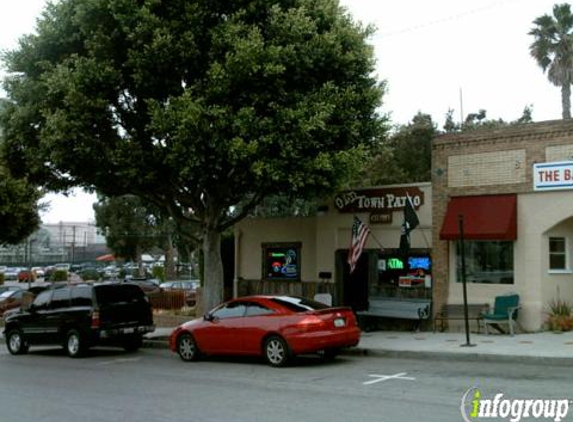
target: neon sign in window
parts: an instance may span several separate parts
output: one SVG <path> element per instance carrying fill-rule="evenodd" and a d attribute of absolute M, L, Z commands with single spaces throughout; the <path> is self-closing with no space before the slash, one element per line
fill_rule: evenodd
<path fill-rule="evenodd" d="M 269 279 L 296 280 L 300 280 L 300 248 L 295 245 L 290 246 L 267 246 L 263 248 L 264 258 L 264 278 Z"/>

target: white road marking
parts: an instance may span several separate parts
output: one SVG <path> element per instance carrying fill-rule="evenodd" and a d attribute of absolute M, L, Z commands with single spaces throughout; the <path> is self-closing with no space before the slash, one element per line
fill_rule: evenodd
<path fill-rule="evenodd" d="M 381 382 L 391 379 L 412 380 L 416 379 L 412 377 L 406 377 L 404 376 L 408 373 L 403 372 L 405 373 L 400 373 L 393 375 L 385 375 L 369 374 L 369 377 L 376 378 L 376 379 L 369 381 L 364 382 L 363 385 L 370 385 Z"/>

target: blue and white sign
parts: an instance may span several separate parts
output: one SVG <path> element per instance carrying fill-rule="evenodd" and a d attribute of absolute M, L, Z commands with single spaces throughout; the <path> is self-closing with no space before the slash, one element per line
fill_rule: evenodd
<path fill-rule="evenodd" d="M 558 162 L 534 164 L 533 170 L 534 186 L 534 191 L 543 191 L 556 190 L 573 189 L 573 164 L 572 160 L 567 162 Z"/>

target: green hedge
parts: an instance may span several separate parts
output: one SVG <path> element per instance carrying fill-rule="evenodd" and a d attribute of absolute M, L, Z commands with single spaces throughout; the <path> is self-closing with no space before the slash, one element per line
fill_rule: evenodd
<path fill-rule="evenodd" d="M 68 272 L 65 270 L 55 270 L 57 271 L 53 272 L 50 278 L 50 280 L 51 282 L 68 281 Z"/>

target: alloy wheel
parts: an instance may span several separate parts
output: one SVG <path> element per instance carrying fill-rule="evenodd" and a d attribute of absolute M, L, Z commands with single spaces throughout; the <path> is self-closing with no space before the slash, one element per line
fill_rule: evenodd
<path fill-rule="evenodd" d="M 282 338 L 276 337 L 270 337 L 265 343 L 265 355 L 268 362 L 271 366 L 283 366 L 288 362 L 289 355 L 288 347 Z"/>
<path fill-rule="evenodd" d="M 191 335 L 186 333 L 180 336 L 178 340 L 178 348 L 177 346 L 178 353 L 182 360 L 187 361 L 192 361 L 196 359 L 198 351 L 195 341 Z"/>

